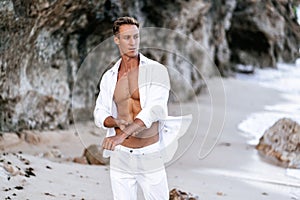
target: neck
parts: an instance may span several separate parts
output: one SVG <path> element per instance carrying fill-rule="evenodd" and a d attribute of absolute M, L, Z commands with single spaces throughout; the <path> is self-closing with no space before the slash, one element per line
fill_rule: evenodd
<path fill-rule="evenodd" d="M 139 55 L 137 55 L 134 57 L 130 57 L 126 55 L 122 55 L 122 62 L 124 63 L 125 71 L 129 71 L 134 68 L 138 66 L 139 64 Z"/>

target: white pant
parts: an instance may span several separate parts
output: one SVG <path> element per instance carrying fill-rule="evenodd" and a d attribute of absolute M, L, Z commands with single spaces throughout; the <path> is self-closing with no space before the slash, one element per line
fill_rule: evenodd
<path fill-rule="evenodd" d="M 114 200 L 137 200 L 137 185 L 139 184 L 143 191 L 144 196 L 146 200 L 169 200 L 169 193 L 166 174 L 162 158 L 158 150 L 160 145 L 156 143 L 142 148 L 136 149 L 129 148 L 119 145 L 115 149 L 115 151 L 111 154 L 110 163 L 110 172 L 111 182 Z"/>

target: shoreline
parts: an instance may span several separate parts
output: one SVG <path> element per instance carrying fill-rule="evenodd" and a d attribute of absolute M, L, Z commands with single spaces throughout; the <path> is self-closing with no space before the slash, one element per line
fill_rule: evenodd
<path fill-rule="evenodd" d="M 253 83 L 229 78 L 225 80 L 225 86 L 227 101 L 227 110 L 224 130 L 218 143 L 211 154 L 203 160 L 198 160 L 198 164 L 188 160 L 196 160 L 197 158 L 190 156 L 197 152 L 197 147 L 192 147 L 189 153 L 178 163 L 176 168 L 180 168 L 185 171 L 187 164 L 191 170 L 197 172 L 191 172 L 187 169 L 185 173 L 190 172 L 189 177 L 195 177 L 200 176 L 203 181 L 204 188 L 200 189 L 195 185 L 198 185 L 194 179 L 189 179 L 189 183 L 184 181 L 181 186 L 185 189 L 190 189 L 189 192 L 196 193 L 201 197 L 204 189 L 210 191 L 210 195 L 204 195 L 209 199 L 214 199 L 218 196 L 222 196 L 225 199 L 276 199 L 280 200 L 293 198 L 293 194 L 300 188 L 300 181 L 286 176 L 285 172 L 286 168 L 275 166 L 262 160 L 258 154 L 254 146 L 247 143 L 248 137 L 238 129 L 238 124 L 250 114 L 263 110 L 265 105 L 276 104 L 285 100 L 277 90 L 263 87 Z M 290 182 L 297 188 L 285 186 L 283 185 Z M 177 174 L 176 170 L 172 169 L 172 174 Z M 201 143 L 201 138 L 194 143 Z M 176 186 L 176 179 L 171 182 Z M 286 183 L 281 184 L 282 180 Z M 249 95 L 245 95 L 246 91 Z M 251 196 L 246 197 L 248 194 Z M 260 185 L 258 188 L 256 185 Z"/>

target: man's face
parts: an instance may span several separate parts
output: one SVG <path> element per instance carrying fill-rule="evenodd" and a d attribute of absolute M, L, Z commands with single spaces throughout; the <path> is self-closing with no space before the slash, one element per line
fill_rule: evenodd
<path fill-rule="evenodd" d="M 116 36 L 114 38 L 115 43 L 118 45 L 121 55 L 125 55 L 129 57 L 134 57 L 138 55 L 139 44 L 140 42 L 139 34 L 139 30 L 136 25 L 132 25 L 126 24 L 125 25 L 121 25 L 119 29 L 119 34 Z"/>

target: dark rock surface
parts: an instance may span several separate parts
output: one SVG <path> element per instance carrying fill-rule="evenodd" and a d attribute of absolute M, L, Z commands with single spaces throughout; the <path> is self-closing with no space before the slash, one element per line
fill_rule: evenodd
<path fill-rule="evenodd" d="M 256 147 L 260 153 L 262 155 L 266 158 L 274 163 L 285 167 L 296 168 L 300 168 L 300 125 L 296 122 L 290 119 L 286 118 L 282 118 L 276 122 L 273 126 L 266 130 L 264 134 L 261 138 L 259 143 Z"/>
<path fill-rule="evenodd" d="M 175 188 L 171 190 L 169 194 L 170 194 L 170 196 L 169 200 L 199 200 L 199 197 L 194 195 L 190 193 L 185 192 Z"/>
<path fill-rule="evenodd" d="M 231 57 L 232 62 L 253 65 L 257 67 L 276 67 L 276 62 L 289 62 L 294 61 L 297 56 L 299 56 L 300 28 L 299 24 L 295 23 L 296 14 L 293 11 L 293 1 L 285 0 L 280 1 L 274 0 L 259 1 L 255 0 L 256 1 L 238 1 L 232 16 L 231 25 L 227 35 L 229 46 L 232 52 Z"/>
<path fill-rule="evenodd" d="M 112 36 L 111 27 L 113 21 L 119 16 L 130 15 L 136 17 L 141 23 L 142 27 L 153 27 L 168 28 L 160 36 L 158 31 L 148 29 L 141 37 L 141 51 L 146 55 L 157 60 L 170 67 L 170 74 L 172 78 L 172 90 L 178 98 L 173 101 L 185 101 L 200 93 L 204 85 L 203 78 L 216 75 L 218 71 L 223 75 L 228 75 L 235 64 L 254 65 L 258 67 L 276 67 L 277 61 L 293 62 L 297 55 L 300 38 L 300 27 L 295 21 L 295 16 L 292 7 L 300 1 L 282 0 L 253 1 L 223 0 L 210 1 L 202 0 L 176 1 L 147 0 L 141 1 L 101 0 L 1 0 L 0 6 L 0 131 L 31 129 L 49 129 L 64 128 L 76 120 L 82 120 L 91 119 L 98 82 L 103 72 L 118 57 L 118 52 L 111 40 L 105 40 Z M 87 54 L 96 48 L 96 53 Z M 162 46 L 166 49 L 158 48 Z"/>

